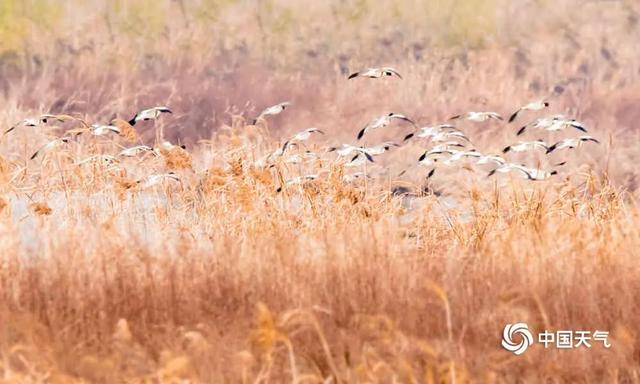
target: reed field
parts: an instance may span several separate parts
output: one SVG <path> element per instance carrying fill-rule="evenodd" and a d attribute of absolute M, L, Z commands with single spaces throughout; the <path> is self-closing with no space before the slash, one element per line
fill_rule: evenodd
<path fill-rule="evenodd" d="M 0 383 L 640 383 L 640 57 L 640 3 L 634 0 L 397 0 L 331 0 L 311 2 L 285 0 L 1 0 L 0 11 Z M 545 348 L 536 338 L 543 330 L 606 331 L 610 348 L 594 340 L 590 348 Z M 501 346 L 505 325 L 525 322 L 537 340 L 519 356 Z M 420 138 L 418 127 L 452 124 L 437 131 L 457 142 Z M 359 70 L 391 66 L 396 72 L 376 78 L 348 77 Z M 502 116 L 475 122 L 469 111 L 494 111 Z M 511 113 L 536 100 L 549 102 L 521 112 L 509 123 Z M 375 118 L 392 120 L 379 129 L 371 125 Z M 518 152 L 519 141 L 529 142 L 532 148 Z"/>

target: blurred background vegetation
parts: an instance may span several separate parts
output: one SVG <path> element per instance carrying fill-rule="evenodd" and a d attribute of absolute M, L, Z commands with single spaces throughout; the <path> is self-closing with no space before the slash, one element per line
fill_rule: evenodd
<path fill-rule="evenodd" d="M 138 60 L 145 58 L 180 54 L 207 55 L 240 52 L 247 58 L 274 63 L 283 62 L 286 58 L 276 59 L 276 55 L 300 53 L 313 57 L 329 53 L 335 56 L 360 55 L 363 60 L 406 53 L 411 49 L 418 55 L 428 47 L 437 47 L 475 49 L 497 44 L 525 44 L 542 29 L 559 33 L 572 33 L 586 20 L 593 22 L 590 18 L 599 7 L 624 9 L 629 14 L 625 20 L 618 19 L 616 24 L 629 27 L 637 23 L 637 6 L 633 0 L 608 1 L 544 0 L 412 0 L 386 1 L 362 0 L 329 0 L 310 4 L 289 0 L 3 0 L 0 4 L 0 56 L 4 65 L 27 67 L 44 60 L 62 60 L 81 51 Z M 579 14 L 572 12 L 577 6 L 580 10 Z"/>
<path fill-rule="evenodd" d="M 363 60 L 423 50 L 429 47 L 476 49 L 498 44 L 528 44 L 541 30 L 574 34 L 586 24 L 598 22 L 592 18 L 603 9 L 617 9 L 626 12 L 627 17 L 614 23 L 623 28 L 635 27 L 638 17 L 638 5 L 632 0 L 599 1 L 595 0 L 409 0 L 387 1 L 361 0 L 328 0 L 311 4 L 290 0 L 4 0 L 0 4 L 0 56 L 4 65 L 29 66 L 31 61 L 62 59 L 77 52 L 107 53 L 111 56 L 125 55 L 129 58 L 139 59 L 149 56 L 184 55 L 188 53 L 201 55 L 242 52 L 246 58 L 277 63 L 276 55 L 298 53 L 313 57 L 329 53 L 334 56 L 362 56 Z M 602 22 L 597 28 L 611 28 Z"/>

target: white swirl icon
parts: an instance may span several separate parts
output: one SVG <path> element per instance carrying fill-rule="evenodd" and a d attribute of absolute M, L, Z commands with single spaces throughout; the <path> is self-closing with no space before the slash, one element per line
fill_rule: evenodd
<path fill-rule="evenodd" d="M 514 353 L 516 355 L 520 355 L 524 353 L 531 344 L 533 344 L 533 338 L 532 334 L 529 330 L 527 324 L 523 323 L 516 323 L 514 324 L 508 324 L 504 327 L 503 334 L 502 346 L 507 350 Z M 518 343 L 514 342 L 514 335 L 521 335 L 521 341 Z"/>

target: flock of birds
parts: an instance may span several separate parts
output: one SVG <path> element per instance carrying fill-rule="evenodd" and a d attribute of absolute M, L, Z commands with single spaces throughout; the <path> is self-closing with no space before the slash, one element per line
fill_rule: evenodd
<path fill-rule="evenodd" d="M 516 132 L 516 136 L 521 136 L 529 131 L 559 132 L 567 129 L 582 132 L 579 136 L 566 138 L 554 143 L 548 143 L 543 140 L 519 141 L 505 147 L 500 154 L 485 154 L 472 147 L 472 142 L 464 132 L 452 123 L 463 120 L 475 123 L 482 123 L 490 120 L 503 121 L 504 119 L 498 112 L 483 111 L 485 112 L 470 112 L 451 117 L 449 121 L 441 124 L 421 127 L 413 120 L 403 114 L 389 113 L 373 119 L 356 134 L 357 143 L 373 131 L 384 129 L 394 122 L 412 125 L 414 131 L 403 137 L 402 144 L 412 139 L 422 139 L 434 145 L 422 154 L 415 164 L 429 168 L 427 178 L 433 177 L 437 165 L 452 166 L 463 160 L 472 160 L 479 165 L 487 164 L 495 166 L 488 173 L 489 177 L 497 173 L 515 172 L 525 179 L 533 181 L 545 180 L 558 173 L 557 168 L 565 165 L 566 161 L 553 164 L 553 169 L 547 170 L 510 162 L 504 157 L 509 153 L 542 150 L 546 154 L 579 147 L 587 142 L 600 143 L 597 139 L 586 134 L 588 130 L 581 121 L 561 115 L 555 115 L 538 118 L 524 125 Z M 345 168 L 360 167 L 368 162 L 375 163 L 374 157 L 381 155 L 394 147 L 402 147 L 397 142 L 386 141 L 376 145 L 368 146 L 353 144 L 343 144 L 327 148 L 326 152 L 336 152 L 339 157 L 346 160 L 342 162 Z M 325 134 L 317 128 L 308 128 L 290 137 L 282 147 L 260 160 L 259 164 L 263 166 L 276 158 L 284 157 L 286 163 L 299 163 L 306 159 L 318 158 L 318 154 L 307 150 L 301 155 L 285 156 L 287 149 L 293 145 L 309 140 L 313 134 Z M 370 68 L 349 75 L 348 80 L 360 77 L 369 78 L 395 77 L 402 79 L 401 75 L 396 69 L 390 67 Z M 523 112 L 538 112 L 547 109 L 551 104 L 545 100 L 536 100 L 517 109 L 506 121 L 510 124 L 514 123 Z M 266 116 L 280 114 L 289 106 L 290 102 L 284 102 L 265 109 L 254 122 L 255 123 Z M 290 179 L 285 183 L 289 185 L 299 184 L 318 178 L 320 174 L 309 174 Z M 347 181 L 368 176 L 365 172 L 355 172 L 344 176 Z M 405 174 L 408 169 L 404 169 L 398 176 Z"/>
<path fill-rule="evenodd" d="M 574 119 L 559 115 L 538 118 L 522 126 L 515 134 L 520 136 L 530 131 L 540 131 L 555 132 L 568 130 L 581 132 L 579 136 L 566 138 L 554 143 L 548 143 L 542 140 L 519 141 L 505 147 L 502 154 L 486 154 L 474 149 L 470 137 L 452 123 L 460 121 L 482 123 L 490 120 L 503 121 L 503 117 L 495 112 L 484 111 L 459 114 L 440 124 L 421 127 L 412 119 L 400 113 L 388 113 L 374 119 L 356 133 L 355 143 L 334 146 L 324 149 L 328 153 L 335 152 L 345 168 L 354 169 L 365 168 L 344 176 L 345 181 L 370 177 L 366 171 L 366 163 L 375 163 L 376 157 L 411 140 L 422 140 L 432 143 L 431 148 L 425 151 L 414 164 L 428 168 L 427 178 L 432 177 L 439 165 L 451 166 L 463 161 L 473 161 L 479 165 L 494 165 L 488 174 L 515 172 L 527 180 L 537 181 L 550 178 L 564 162 L 554 164 L 552 170 L 547 170 L 507 161 L 506 154 L 541 150 L 547 154 L 563 150 L 576 148 L 588 142 L 599 143 L 594 137 L 586 135 L 587 129 L 584 124 Z M 158 120 L 162 115 L 173 113 L 168 107 L 160 106 L 141 111 L 128 121 L 120 120 L 107 125 L 101 124 L 89 124 L 79 118 L 68 115 L 45 114 L 37 118 L 26 118 L 5 131 L 5 136 L 22 127 L 36 127 L 51 121 L 65 122 L 72 120 L 81 122 L 81 128 L 69 131 L 64 136 L 54 138 L 37 149 L 29 159 L 34 160 L 71 142 L 75 136 L 85 133 L 95 136 L 122 135 L 123 126 L 131 128 L 143 121 Z M 293 152 L 293 148 L 302 146 L 315 135 L 323 135 L 323 131 L 315 127 L 303 130 L 293 135 L 274 151 L 254 162 L 256 167 L 272 167 L 278 162 L 289 164 L 299 164 L 320 158 L 318 153 L 308 150 Z M 177 146 L 165 141 L 157 148 L 142 144 L 126 148 L 113 155 L 98 154 L 76 162 L 80 164 L 98 162 L 104 164 L 114 164 L 124 157 L 138 157 L 149 153 L 159 157 L 162 148 L 169 150 Z M 361 145 L 361 140 L 373 132 L 386 128 L 395 122 L 410 125 L 413 131 L 403 137 L 400 144 L 390 141 L 370 146 Z M 402 77 L 396 69 L 390 67 L 370 68 L 351 74 L 347 79 L 363 78 Z M 547 100 L 537 100 L 517 109 L 506 121 L 513 124 L 524 112 L 540 112 L 551 106 Z M 148 175 L 136 182 L 143 187 L 150 187 L 168 180 L 180 181 L 179 176 L 173 172 Z M 270 116 L 279 115 L 290 106 L 291 102 L 283 102 L 264 109 L 252 122 L 256 125 Z M 320 173 L 302 175 L 286 180 L 282 187 L 301 184 L 317 179 Z M 406 173 L 407 168 L 398 175 Z"/>

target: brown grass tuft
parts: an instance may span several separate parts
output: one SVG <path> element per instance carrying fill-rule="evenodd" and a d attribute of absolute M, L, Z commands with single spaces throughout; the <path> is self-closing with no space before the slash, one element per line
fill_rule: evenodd
<path fill-rule="evenodd" d="M 170 148 L 161 148 L 160 152 L 165 162 L 166 167 L 170 170 L 193 169 L 192 160 L 191 155 L 187 151 L 183 149 L 178 146 L 173 146 Z"/>
<path fill-rule="evenodd" d="M 126 141 L 130 143 L 134 143 L 139 140 L 139 136 L 135 128 L 130 124 L 126 121 L 121 119 L 115 119 L 112 123 L 120 130 L 120 134 Z"/>
<path fill-rule="evenodd" d="M 32 212 L 40 216 L 47 216 L 52 214 L 52 210 L 47 203 L 43 202 L 35 202 L 30 205 Z"/>

